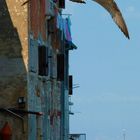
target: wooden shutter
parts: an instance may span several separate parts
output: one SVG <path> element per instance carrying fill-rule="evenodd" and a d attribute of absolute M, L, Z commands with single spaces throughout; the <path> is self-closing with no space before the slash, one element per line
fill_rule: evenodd
<path fill-rule="evenodd" d="M 53 17 L 51 17 L 48 21 L 48 25 L 47 23 L 48 29 L 48 33 L 51 34 L 49 33 L 54 33 L 56 30 L 55 20 L 57 20 Z"/>
<path fill-rule="evenodd" d="M 69 75 L 69 95 L 72 95 L 73 93 L 73 79 L 72 75 Z"/>
<path fill-rule="evenodd" d="M 39 46 L 38 49 L 38 74 L 42 76 L 44 75 L 45 76 L 49 75 L 48 74 L 48 69 L 47 65 L 48 67 L 47 56 L 47 51 L 48 49 L 44 46 Z"/>
<path fill-rule="evenodd" d="M 57 80 L 62 81 L 64 81 L 64 54 L 58 54 L 57 57 Z"/>
<path fill-rule="evenodd" d="M 37 60 L 38 62 L 37 58 L 37 54 L 38 50 L 37 47 L 36 47 L 33 39 L 30 39 L 29 52 L 29 71 L 35 73 L 37 72 Z"/>
<path fill-rule="evenodd" d="M 59 8 L 65 8 L 65 0 L 59 0 Z"/>

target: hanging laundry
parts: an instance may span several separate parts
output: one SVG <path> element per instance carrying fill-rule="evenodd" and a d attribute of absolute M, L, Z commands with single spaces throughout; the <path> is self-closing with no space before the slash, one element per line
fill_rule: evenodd
<path fill-rule="evenodd" d="M 71 23 L 70 17 L 64 18 L 58 13 L 57 17 L 57 21 L 56 25 L 58 29 L 62 31 L 62 35 L 61 39 L 63 40 L 63 34 L 65 39 L 66 40 L 70 42 L 72 42 L 71 31 L 71 27 L 70 29 Z"/>
<path fill-rule="evenodd" d="M 63 19 L 63 31 L 65 39 L 66 39 L 66 21 L 67 20 Z"/>
<path fill-rule="evenodd" d="M 57 18 L 57 23 L 56 24 L 57 28 L 61 30 L 62 32 L 63 30 L 63 20 L 62 16 L 58 13 Z"/>
<path fill-rule="evenodd" d="M 67 40 L 72 42 L 71 32 L 70 28 L 71 24 L 68 18 L 66 18 L 66 38 Z"/>
<path fill-rule="evenodd" d="M 66 40 L 71 42 L 72 40 L 70 28 L 70 24 L 68 18 L 64 19 L 63 20 L 63 28 L 64 26 L 63 30 L 64 34 Z"/>
<path fill-rule="evenodd" d="M 67 20 L 69 28 L 70 33 L 71 33 L 71 29 L 70 28 L 72 24 L 71 23 L 70 17 L 69 15 L 67 19 L 68 21 Z"/>

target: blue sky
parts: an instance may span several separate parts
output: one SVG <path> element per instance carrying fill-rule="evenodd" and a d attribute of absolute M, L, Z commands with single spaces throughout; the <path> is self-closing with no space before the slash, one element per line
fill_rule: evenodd
<path fill-rule="evenodd" d="M 70 129 L 71 133 L 87 133 L 87 140 L 123 140 L 123 129 L 126 129 L 126 140 L 140 140 L 140 44 L 140 7 L 139 9 L 140 1 L 138 0 L 115 0 L 121 10 L 128 27 L 130 35 L 130 41 L 126 38 L 113 21 L 110 15 L 100 6 L 96 3 L 88 0 L 86 5 L 83 5 L 70 2 L 67 0 L 66 3 L 66 10 L 62 13 L 67 13 L 72 14 L 71 18 L 72 24 L 72 34 L 73 42 L 78 46 L 78 50 L 71 51 L 70 56 L 70 74 L 73 74 L 74 78 L 74 84 L 79 84 L 80 88 L 74 89 L 74 94 L 72 97 L 72 101 L 74 102 L 74 106 L 72 106 L 72 111 L 76 114 L 70 117 Z"/>

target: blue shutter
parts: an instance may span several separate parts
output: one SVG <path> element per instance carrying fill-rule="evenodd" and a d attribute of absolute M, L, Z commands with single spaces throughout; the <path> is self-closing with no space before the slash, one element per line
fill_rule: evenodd
<path fill-rule="evenodd" d="M 29 53 L 29 72 L 33 72 L 36 73 L 37 71 L 37 55 L 38 57 L 37 52 L 37 48 L 35 44 L 35 41 L 32 39 L 30 39 Z"/>

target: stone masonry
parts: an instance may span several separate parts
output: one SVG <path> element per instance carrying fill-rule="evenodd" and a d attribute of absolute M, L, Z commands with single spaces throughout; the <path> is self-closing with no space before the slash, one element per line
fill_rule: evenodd
<path fill-rule="evenodd" d="M 0 108 L 18 108 L 18 105 L 17 101 L 19 97 L 25 97 L 26 99 L 27 93 L 27 72 L 28 50 L 27 29 L 27 5 L 23 6 L 22 7 L 22 3 L 25 1 L 23 0 L 0 0 Z M 24 121 L 13 115 L 5 111 L 1 111 L 0 114 L 0 130 L 7 121 L 10 125 L 13 133 L 12 140 L 25 140 L 26 138 L 27 131 L 26 120 L 26 116 L 23 116 L 24 120 Z"/>

